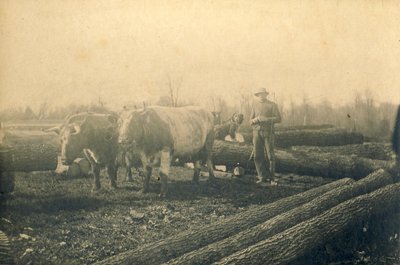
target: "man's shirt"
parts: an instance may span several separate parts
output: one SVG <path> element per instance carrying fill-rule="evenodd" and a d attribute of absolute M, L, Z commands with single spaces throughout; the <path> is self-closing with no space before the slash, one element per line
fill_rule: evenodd
<path fill-rule="evenodd" d="M 277 105 L 273 102 L 266 99 L 262 101 L 256 100 L 253 103 L 250 119 L 254 118 L 259 117 L 260 121 L 259 123 L 252 125 L 254 129 L 271 129 L 271 128 L 274 123 L 280 123 L 281 121 L 281 117 Z M 268 120 L 268 118 L 276 118 L 275 121 Z"/>

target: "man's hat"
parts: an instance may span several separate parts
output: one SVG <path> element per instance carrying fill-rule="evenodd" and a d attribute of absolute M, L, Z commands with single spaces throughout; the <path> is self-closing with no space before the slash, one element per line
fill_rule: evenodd
<path fill-rule="evenodd" d="M 265 88 L 259 88 L 255 90 L 254 95 L 257 96 L 260 94 L 264 94 L 268 95 L 270 93 L 268 92 L 267 92 Z"/>

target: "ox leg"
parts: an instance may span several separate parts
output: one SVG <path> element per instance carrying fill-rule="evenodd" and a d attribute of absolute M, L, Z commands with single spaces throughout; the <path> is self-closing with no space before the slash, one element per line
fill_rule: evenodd
<path fill-rule="evenodd" d="M 193 178 L 192 180 L 193 184 L 199 184 L 199 179 L 201 168 L 201 162 L 200 160 L 196 160 L 195 162 L 194 160 L 194 171 Z"/>
<path fill-rule="evenodd" d="M 94 185 L 93 190 L 99 190 L 101 188 L 100 179 L 100 167 L 98 165 L 94 164 L 92 164 L 92 173 L 94 177 Z"/>
<path fill-rule="evenodd" d="M 142 190 L 144 193 L 148 192 L 149 188 L 149 183 L 150 177 L 152 173 L 152 168 L 149 164 L 149 158 L 143 153 L 141 153 L 141 159 L 143 167 L 143 186 Z"/>
<path fill-rule="evenodd" d="M 126 179 L 128 182 L 132 182 L 133 181 L 132 176 L 132 172 L 131 167 L 132 169 L 131 159 L 128 153 L 126 153 L 125 156 L 126 173 Z"/>
<path fill-rule="evenodd" d="M 117 186 L 116 182 L 117 172 L 117 168 L 115 164 L 111 164 L 107 166 L 107 172 L 110 180 L 110 184 L 112 188 L 116 188 Z"/>
<path fill-rule="evenodd" d="M 161 188 L 160 197 L 166 197 L 168 188 L 167 185 L 167 181 L 169 173 L 170 165 L 171 161 L 171 157 L 170 150 L 166 149 L 166 150 L 161 151 L 161 155 L 160 170 L 159 174 L 161 179 Z"/>
<path fill-rule="evenodd" d="M 209 176 L 208 180 L 210 181 L 214 181 L 215 179 L 214 170 L 214 166 L 212 160 L 212 149 L 214 141 L 214 132 L 211 132 L 207 137 L 205 145 L 205 150 L 207 169 L 208 167 Z"/>

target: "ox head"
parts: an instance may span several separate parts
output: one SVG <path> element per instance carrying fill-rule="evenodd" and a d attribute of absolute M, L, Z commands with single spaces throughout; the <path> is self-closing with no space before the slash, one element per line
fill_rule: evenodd
<path fill-rule="evenodd" d="M 144 135 L 144 130 L 143 126 L 146 121 L 146 110 L 138 110 L 127 110 L 122 113 L 118 122 L 119 128 L 119 134 L 118 143 L 123 146 L 132 146 L 134 147 L 141 143 Z"/>
<path fill-rule="evenodd" d="M 61 160 L 63 164 L 68 165 L 72 164 L 75 159 L 79 157 L 82 157 L 83 149 L 87 148 L 91 148 L 95 145 L 101 145 L 101 142 L 105 142 L 117 139 L 117 117 L 113 115 L 104 115 L 81 113 L 83 114 L 77 114 L 66 119 L 65 123 L 57 128 L 54 128 L 53 131 L 59 134 L 61 146 Z"/>

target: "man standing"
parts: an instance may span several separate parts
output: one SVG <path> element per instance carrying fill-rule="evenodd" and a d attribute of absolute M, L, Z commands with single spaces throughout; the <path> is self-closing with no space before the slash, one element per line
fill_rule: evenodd
<path fill-rule="evenodd" d="M 273 181 L 275 176 L 274 131 L 274 123 L 281 123 L 281 117 L 277 105 L 273 102 L 267 99 L 268 93 L 265 88 L 259 88 L 254 94 L 256 99 L 253 103 L 250 119 L 250 124 L 252 125 L 253 129 L 254 162 L 257 170 L 258 177 L 257 183 L 265 182 L 269 179 Z"/>

